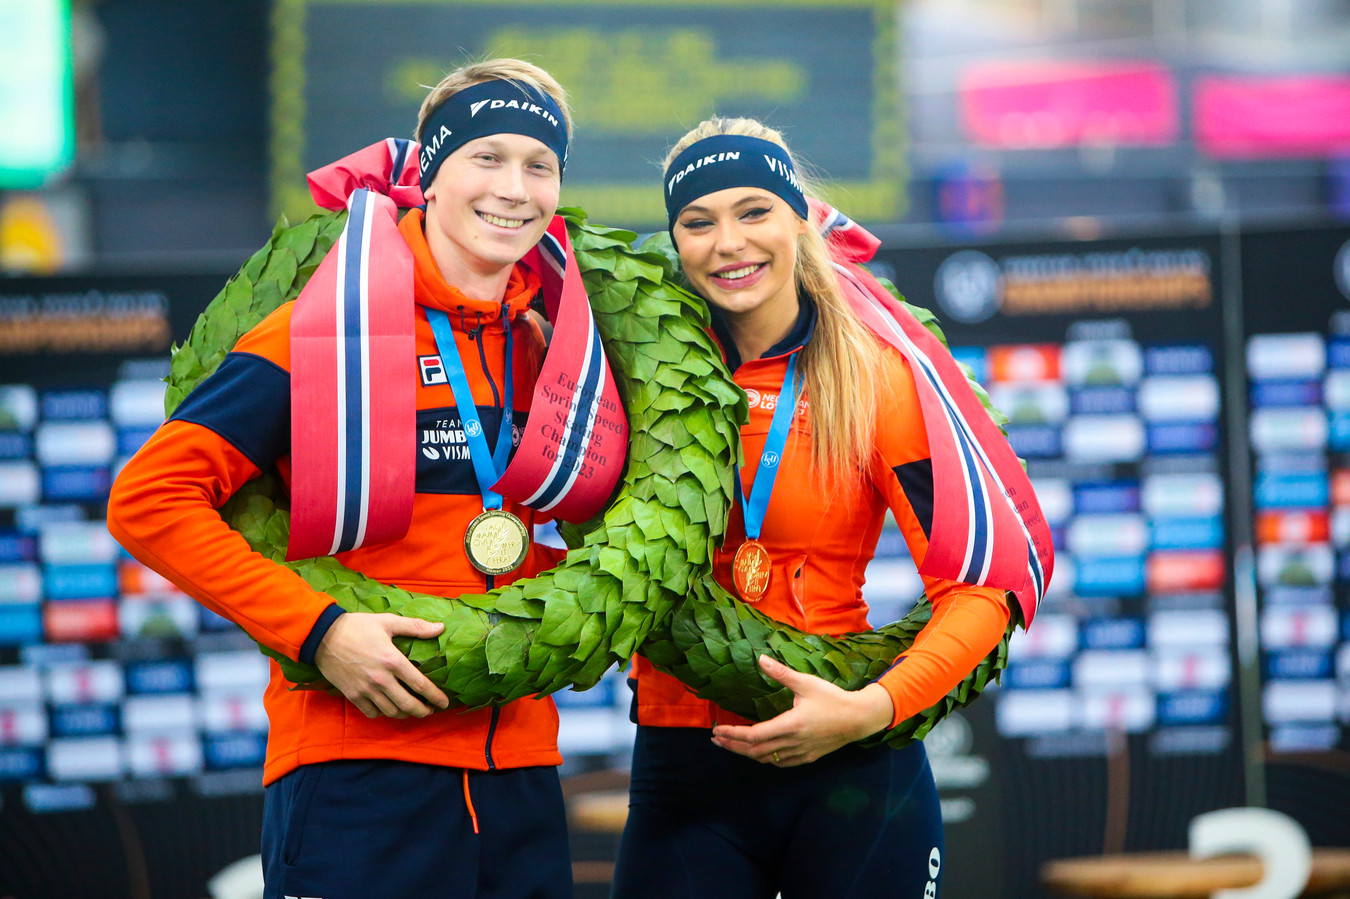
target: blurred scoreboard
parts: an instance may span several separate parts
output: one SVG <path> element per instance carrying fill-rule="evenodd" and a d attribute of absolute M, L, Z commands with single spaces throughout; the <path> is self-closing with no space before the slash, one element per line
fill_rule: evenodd
<path fill-rule="evenodd" d="M 1005 416 L 1010 444 L 1026 463 L 1057 549 L 1050 589 L 1029 632 L 1015 634 L 1002 684 L 960 717 L 969 735 L 963 756 L 947 757 L 945 738 L 929 746 L 947 827 L 948 856 L 996 858 L 992 871 L 964 866 L 950 869 L 944 887 L 955 896 L 1038 896 L 1040 865 L 1052 858 L 1184 846 L 1187 821 L 1204 810 L 1243 804 L 1242 754 L 1230 565 L 1232 541 L 1221 248 L 1216 236 L 882 251 L 878 265 L 909 300 L 938 314 L 956 358 L 969 368 Z M 977 782 L 962 777 L 980 760 L 987 770 Z"/>
<path fill-rule="evenodd" d="M 162 421 L 168 346 L 219 288 L 224 277 L 189 277 L 56 279 L 0 282 L 0 785 L 20 792 L 24 805 L 32 811 L 89 808 L 96 800 L 90 785 L 138 779 L 209 777 L 197 786 L 210 792 L 209 774 L 244 769 L 252 783 L 261 764 L 267 727 L 260 696 L 268 677 L 266 661 L 231 624 L 205 609 L 122 551 L 105 528 L 106 501 L 115 472 Z"/>
<path fill-rule="evenodd" d="M 1248 334 L 1246 363 L 1251 383 L 1252 412 L 1249 429 L 1253 452 L 1257 581 L 1261 603 L 1262 664 L 1264 677 L 1263 708 L 1274 750 L 1331 749 L 1339 744 L 1336 662 L 1339 657 L 1343 676 L 1349 672 L 1336 587 L 1350 575 L 1343 567 L 1350 538 L 1350 471 L 1343 456 L 1350 448 L 1341 420 L 1346 414 L 1347 341 L 1332 334 L 1269 332 Z"/>
<path fill-rule="evenodd" d="M 556 0 L 550 3 L 503 3 L 492 0 L 279 0 L 275 5 L 272 151 L 274 204 L 297 221 L 313 210 L 303 175 L 385 137 L 411 137 L 423 97 L 445 74 L 467 61 L 502 56 L 523 58 L 548 70 L 569 92 L 575 126 L 561 203 L 583 207 L 597 221 L 641 229 L 664 223 L 660 164 L 669 146 L 703 118 L 713 115 L 757 117 L 785 132 L 795 152 L 824 172 L 848 199 L 851 214 L 869 220 L 896 220 L 904 207 L 904 144 L 896 64 L 900 51 L 896 33 L 897 4 L 889 0 L 820 0 L 816 2 L 665 0 Z"/>
<path fill-rule="evenodd" d="M 1299 817 L 1317 842 L 1345 845 L 1346 776 L 1310 778 L 1287 762 L 1341 757 L 1350 746 L 1350 229 L 1255 232 L 1243 235 L 1241 269 L 1244 316 L 1243 360 L 1249 401 L 1250 486 L 1252 497 L 1262 685 L 1260 703 L 1268 755 L 1276 765 L 1271 774 L 1271 804 L 1305 810 Z"/>
<path fill-rule="evenodd" d="M 1292 814 L 1320 841 L 1344 844 L 1350 834 L 1340 809 L 1350 800 L 1350 777 L 1292 768 L 1350 747 L 1350 264 L 1350 232 L 1343 228 L 1246 234 L 1227 242 L 1210 233 L 1141 239 L 882 251 L 877 262 L 911 302 L 935 310 L 955 351 L 1007 416 L 1009 441 L 1026 464 L 1053 533 L 1058 556 L 1049 593 L 1031 630 L 1013 639 L 1009 666 L 985 708 L 962 713 L 985 724 L 991 785 L 969 817 L 975 841 L 1005 855 L 1003 882 L 982 885 L 1010 896 L 1037 895 L 1039 863 L 1052 857 L 1185 846 L 1187 822 L 1197 813 L 1246 802 L 1244 715 L 1258 716 L 1270 805 Z M 1257 696 L 1240 694 L 1235 577 L 1253 579 L 1258 602 L 1252 636 L 1260 645 Z M 1253 571 L 1233 570 L 1239 546 L 1254 546 Z M 883 579 L 903 551 L 894 559 L 879 557 L 872 567 Z M 949 842 L 963 839 L 961 823 L 948 820 Z M 870 572 L 866 590 L 890 598 Z"/>
<path fill-rule="evenodd" d="M 1191 238 L 889 253 L 884 261 L 909 300 L 937 311 L 958 360 L 968 366 L 1006 416 L 1009 442 L 1026 463 L 1056 544 L 1056 565 L 1049 592 L 1032 629 L 1012 641 L 1012 655 L 997 701 L 997 731 L 1006 738 L 1025 738 L 1037 755 L 1077 754 L 1105 744 L 1081 736 L 1109 732 L 1148 734 L 1151 754 L 1227 754 L 1234 750 L 1233 644 L 1228 555 L 1223 328 L 1217 239 Z"/>
<path fill-rule="evenodd" d="M 260 781 L 267 726 L 260 695 L 268 675 L 266 660 L 242 633 L 127 556 L 105 530 L 108 489 L 119 468 L 163 420 L 163 395 L 170 340 L 184 338 L 197 314 L 224 284 L 226 273 L 188 275 L 104 276 L 0 280 L 0 895 L 131 897 L 135 881 L 151 894 L 175 899 L 201 896 L 207 878 L 235 859 L 256 852 L 261 806 Z M 140 861 L 122 850 L 125 838 L 136 839 Z"/>

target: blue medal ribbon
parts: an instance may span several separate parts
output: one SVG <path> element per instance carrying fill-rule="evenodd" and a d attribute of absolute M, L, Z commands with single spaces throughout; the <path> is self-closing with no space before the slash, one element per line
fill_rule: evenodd
<path fill-rule="evenodd" d="M 747 539 L 756 542 L 759 538 L 788 437 L 802 385 L 795 375 L 798 352 L 793 352 L 789 357 L 777 405 L 758 465 L 750 497 L 746 498 L 738 468 L 736 472 L 737 492 L 742 508 Z"/>
<path fill-rule="evenodd" d="M 502 319 L 506 338 L 504 400 L 500 427 L 495 447 L 491 452 L 487 445 L 484 431 L 447 314 L 440 310 L 426 308 L 427 319 L 431 326 L 441 361 L 454 397 L 462 428 L 468 441 L 470 457 L 482 496 L 484 509 L 499 509 L 502 505 L 502 496 L 491 489 L 506 468 L 512 444 L 513 390 L 512 355 L 512 330 L 504 309 Z"/>

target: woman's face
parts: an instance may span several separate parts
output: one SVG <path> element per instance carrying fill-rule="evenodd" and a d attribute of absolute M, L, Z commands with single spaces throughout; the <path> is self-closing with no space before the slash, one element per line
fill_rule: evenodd
<path fill-rule="evenodd" d="M 539 140 L 521 134 L 503 133 L 475 139 L 460 147 L 444 160 L 425 194 L 428 241 L 441 267 L 462 268 L 479 275 L 490 275 L 517 263 L 541 238 L 557 209 L 561 172 L 556 155 Z"/>
<path fill-rule="evenodd" d="M 795 276 L 797 241 L 806 225 L 780 197 L 758 188 L 728 188 L 700 197 L 680 211 L 673 232 L 686 276 L 703 297 L 731 318 L 782 311 L 784 315 L 795 316 L 797 310 Z"/>

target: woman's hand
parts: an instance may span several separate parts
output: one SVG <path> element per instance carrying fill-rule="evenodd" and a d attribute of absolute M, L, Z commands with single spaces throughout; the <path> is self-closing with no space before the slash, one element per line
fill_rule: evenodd
<path fill-rule="evenodd" d="M 877 682 L 856 691 L 848 691 L 816 676 L 798 672 L 763 654 L 759 658 L 760 667 L 767 676 L 789 688 L 794 694 L 793 708 L 767 721 L 749 726 L 719 725 L 713 729 L 713 742 L 725 749 L 764 763 L 785 767 L 807 764 L 849 743 L 863 739 L 889 726 L 894 713 L 891 695 Z"/>

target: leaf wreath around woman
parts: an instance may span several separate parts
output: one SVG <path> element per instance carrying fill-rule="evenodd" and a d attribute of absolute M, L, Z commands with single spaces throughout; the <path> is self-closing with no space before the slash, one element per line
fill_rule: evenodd
<path fill-rule="evenodd" d="M 902 620 L 876 630 L 834 637 L 801 632 L 740 603 L 712 580 L 712 552 L 724 536 L 740 454 L 739 430 L 748 415 L 745 395 L 733 382 L 707 330 L 708 313 L 703 301 L 679 286 L 673 253 L 657 238 L 634 250 L 635 233 L 590 225 L 578 209 L 562 209 L 630 425 L 630 444 L 625 474 L 605 510 L 585 524 L 559 527 L 570 548 L 560 566 L 488 592 L 449 598 L 407 591 L 363 576 L 330 557 L 286 562 L 289 518 L 286 494 L 275 470 L 250 481 L 225 504 L 220 514 L 257 552 L 291 569 L 348 611 L 397 613 L 446 624 L 438 639 L 399 639 L 399 648 L 461 707 L 481 707 L 568 688 L 588 689 L 613 665 L 623 666 L 637 650 L 699 695 L 745 717 L 762 720 L 791 708 L 792 692 L 762 675 L 755 660 L 762 652 L 847 689 L 859 689 L 883 673 L 926 624 L 932 609 L 923 597 Z M 293 227 L 280 220 L 267 244 L 252 256 L 201 314 L 185 344 L 174 349 L 165 402 L 168 414 L 213 371 L 239 338 L 279 306 L 295 298 L 341 233 L 346 212 L 318 214 Z M 1002 642 L 937 704 L 871 739 L 897 746 L 921 738 L 947 713 L 974 700 L 1006 665 L 1009 637 L 1021 621 L 1018 602 L 1009 602 L 1012 615 Z M 260 647 L 297 686 L 322 681 L 318 669 Z M 916 317 L 941 338 L 931 312 L 909 305 Z M 973 385 L 988 409 L 988 395 Z"/>

